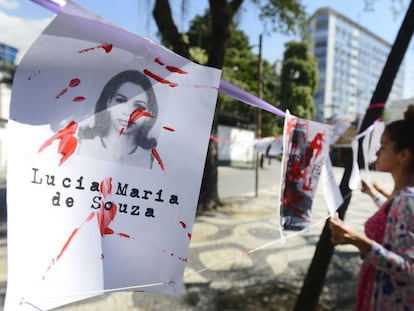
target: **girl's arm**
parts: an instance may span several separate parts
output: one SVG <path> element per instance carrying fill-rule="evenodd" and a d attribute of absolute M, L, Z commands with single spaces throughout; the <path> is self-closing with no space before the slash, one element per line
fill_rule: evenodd
<path fill-rule="evenodd" d="M 391 205 L 389 219 L 393 224 L 387 226 L 384 239 L 384 245 L 373 242 L 371 249 L 366 254 L 362 255 L 362 259 L 373 264 L 379 269 L 387 272 L 395 278 L 401 279 L 414 278 L 414 195 L 401 197 L 399 200 L 394 199 L 396 204 Z"/>

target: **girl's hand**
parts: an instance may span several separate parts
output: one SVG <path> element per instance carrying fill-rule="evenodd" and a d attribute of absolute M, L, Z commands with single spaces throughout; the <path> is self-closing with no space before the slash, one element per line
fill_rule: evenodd
<path fill-rule="evenodd" d="M 362 180 L 361 183 L 361 192 L 362 192 L 369 195 L 369 196 L 373 198 L 375 195 L 374 191 L 374 187 Z"/>
<path fill-rule="evenodd" d="M 364 235 L 362 235 L 357 232 L 350 227 L 346 226 L 339 218 L 337 214 L 331 218 L 329 224 L 331 232 L 331 241 L 334 246 L 339 245 L 349 244 L 353 245 L 358 248 L 362 255 L 363 254 L 367 253 L 371 247 L 373 242 L 369 238 Z"/>
<path fill-rule="evenodd" d="M 388 199 L 391 195 L 389 192 L 383 190 L 381 186 L 380 187 L 377 183 L 373 183 L 373 188 L 380 193 L 385 197 Z"/>
<path fill-rule="evenodd" d="M 345 225 L 342 220 L 339 219 L 338 214 L 334 214 L 336 215 L 330 219 L 329 225 L 331 232 L 331 241 L 334 246 L 339 245 L 345 244 L 349 244 L 349 236 L 350 236 L 348 228 Z"/>

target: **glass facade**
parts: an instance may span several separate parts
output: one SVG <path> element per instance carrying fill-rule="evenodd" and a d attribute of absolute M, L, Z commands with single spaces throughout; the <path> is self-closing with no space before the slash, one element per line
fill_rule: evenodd
<path fill-rule="evenodd" d="M 315 120 L 324 121 L 333 119 L 348 118 L 355 119 L 364 114 L 371 98 L 391 48 L 390 44 L 337 12 L 329 8 L 321 8 L 314 13 L 307 28 L 308 34 L 311 39 L 310 48 L 317 60 L 320 77 L 319 88 L 314 97 L 316 108 Z M 403 98 L 404 63 L 400 69 L 389 97 L 389 101 Z"/>
<path fill-rule="evenodd" d="M 17 49 L 8 45 L 1 43 L 0 44 L 0 61 L 3 61 L 14 64 L 16 59 L 16 55 L 18 51 Z"/>

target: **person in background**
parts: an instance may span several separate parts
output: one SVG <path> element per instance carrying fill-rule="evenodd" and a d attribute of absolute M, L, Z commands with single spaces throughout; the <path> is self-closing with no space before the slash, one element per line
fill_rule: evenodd
<path fill-rule="evenodd" d="M 414 109 L 407 110 L 404 120 L 395 121 L 387 125 L 381 138 L 381 146 L 377 154 L 376 166 L 377 170 L 391 173 L 394 183 L 394 189 L 388 198 L 365 224 L 365 234 L 361 234 L 340 220 L 337 216 L 330 219 L 331 241 L 334 246 L 348 244 L 355 246 L 359 251 L 363 262 L 360 270 L 357 291 L 355 309 L 359 311 L 376 310 L 414 310 L 414 135 Z"/>

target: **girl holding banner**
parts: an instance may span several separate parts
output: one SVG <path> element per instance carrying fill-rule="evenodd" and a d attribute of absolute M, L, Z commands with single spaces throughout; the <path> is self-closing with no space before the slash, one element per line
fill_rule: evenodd
<path fill-rule="evenodd" d="M 405 113 L 405 119 L 396 121 L 388 124 L 381 138 L 381 147 L 377 154 L 376 166 L 377 170 L 391 173 L 394 181 L 394 190 L 389 198 L 365 224 L 365 235 L 358 233 L 346 225 L 337 217 L 330 219 L 331 240 L 334 245 L 347 244 L 353 245 L 360 251 L 363 262 L 360 272 L 356 302 L 356 310 L 414 310 L 414 139 L 412 135 L 414 131 L 414 111 Z"/>

